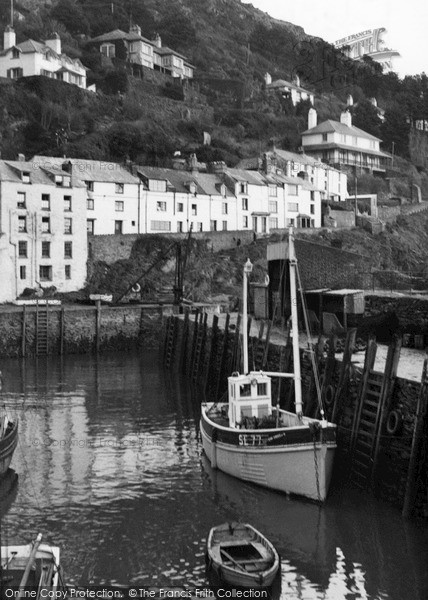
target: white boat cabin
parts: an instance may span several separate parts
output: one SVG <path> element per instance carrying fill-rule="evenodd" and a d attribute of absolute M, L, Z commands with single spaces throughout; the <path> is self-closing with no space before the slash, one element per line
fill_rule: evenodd
<path fill-rule="evenodd" d="M 246 418 L 254 418 L 261 419 L 271 416 L 272 412 L 271 387 L 271 381 L 270 377 L 260 372 L 251 372 L 246 375 L 237 373 L 233 373 L 228 379 L 229 409 L 229 426 L 239 428 Z"/>

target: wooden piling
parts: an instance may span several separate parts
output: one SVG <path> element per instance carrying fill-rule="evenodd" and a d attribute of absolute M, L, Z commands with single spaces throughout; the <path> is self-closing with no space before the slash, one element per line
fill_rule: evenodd
<path fill-rule="evenodd" d="M 219 329 L 218 325 L 219 319 L 218 315 L 214 315 L 213 318 L 211 332 L 211 340 L 208 359 L 207 364 L 207 370 L 205 382 L 205 393 L 209 394 L 213 386 L 214 380 L 215 369 L 218 357 L 218 339 Z"/>
<path fill-rule="evenodd" d="M 418 459 L 421 454 L 421 450 L 422 446 L 425 442 L 424 437 L 424 431 L 427 427 L 428 407 L 428 357 L 424 362 L 420 388 L 415 419 L 410 457 L 407 476 L 404 502 L 402 512 L 403 518 L 411 518 L 417 492 L 418 473 L 421 466 Z"/>
<path fill-rule="evenodd" d="M 96 339 L 96 353 L 98 354 L 100 350 L 100 340 L 101 318 L 101 301 L 97 299 L 96 304 L 96 309 L 95 313 L 96 321 L 96 333 L 95 331 Z"/>
<path fill-rule="evenodd" d="M 21 356 L 25 358 L 26 356 L 26 316 L 27 314 L 25 305 L 23 305 L 22 316 L 22 326 L 21 347 Z"/>
<path fill-rule="evenodd" d="M 344 394 L 349 378 L 352 356 L 355 345 L 356 333 L 356 328 L 348 330 L 346 336 L 342 362 L 340 370 L 338 382 L 334 397 L 334 401 L 330 420 L 335 423 L 340 412 Z"/>
<path fill-rule="evenodd" d="M 214 388 L 215 394 L 215 400 L 219 400 L 226 373 L 226 369 L 228 365 L 229 339 L 230 314 L 227 312 L 224 330 L 223 343 L 221 353 L 220 363 L 219 368 L 217 373 L 217 377 L 216 384 Z"/>
<path fill-rule="evenodd" d="M 179 363 L 179 368 L 181 372 L 186 373 L 186 366 L 187 348 L 189 332 L 189 310 L 186 310 L 184 316 L 183 328 L 182 333 L 180 350 Z"/>

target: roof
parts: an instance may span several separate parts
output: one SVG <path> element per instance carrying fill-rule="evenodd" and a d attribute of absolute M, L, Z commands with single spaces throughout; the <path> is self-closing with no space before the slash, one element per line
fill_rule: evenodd
<path fill-rule="evenodd" d="M 197 194 L 213 195 L 221 195 L 220 186 L 224 184 L 227 198 L 235 195 L 228 189 L 221 176 L 217 174 L 198 173 L 193 173 L 189 171 L 152 167 L 141 166 L 137 168 L 137 172 L 142 176 L 148 179 L 162 180 L 166 181 L 176 192 L 189 193 L 189 183 L 195 183 Z"/>
<path fill-rule="evenodd" d="M 113 41 L 123 39 L 127 41 L 136 41 L 140 40 L 153 45 L 153 42 L 135 32 L 131 32 L 127 33 L 120 29 L 116 29 L 101 35 L 95 37 L 89 40 L 89 43 L 96 42 L 102 42 Z"/>
<path fill-rule="evenodd" d="M 79 185 L 86 181 L 113 183 L 120 183 L 139 184 L 139 179 L 131 174 L 128 170 L 118 163 L 111 162 L 70 158 L 65 158 L 36 155 L 32 159 L 32 164 L 38 165 L 41 168 L 49 169 L 56 174 L 60 173 L 64 174 L 66 173 L 62 168 L 63 163 L 71 163 L 72 167 L 72 179 L 73 185 Z"/>
<path fill-rule="evenodd" d="M 160 48 L 155 45 L 154 44 L 154 49 L 153 47 L 154 52 L 160 55 L 167 55 L 172 54 L 181 58 L 186 61 L 188 61 L 187 57 L 186 57 L 180 53 L 168 47 L 160 47 Z"/>
<path fill-rule="evenodd" d="M 286 87 L 298 90 L 299 91 L 305 92 L 313 95 L 314 93 L 300 86 L 285 80 L 281 79 L 279 79 L 271 83 L 266 86 L 268 89 L 277 89 Z"/>
<path fill-rule="evenodd" d="M 0 56 L 4 56 L 13 49 L 17 49 L 24 54 L 38 53 L 42 54 L 49 53 L 62 63 L 62 64 L 67 63 L 85 70 L 88 70 L 78 58 L 74 59 L 63 53 L 59 54 L 44 42 L 39 42 L 28 38 L 27 40 L 0 52 Z"/>
<path fill-rule="evenodd" d="M 56 186 L 55 182 L 52 175 L 60 173 L 58 171 L 54 172 L 50 169 L 46 169 L 34 161 L 4 161 L 0 160 L 0 181 L 10 181 L 20 183 L 22 183 L 21 172 L 30 172 L 30 180 L 32 184 L 39 184 Z M 78 183 L 76 187 L 81 187 Z M 62 174 L 67 175 L 63 171 Z"/>
<path fill-rule="evenodd" d="M 322 133 L 336 132 L 353 136 L 361 137 L 372 140 L 381 141 L 381 139 L 366 132 L 354 126 L 349 126 L 343 123 L 331 120 L 327 120 L 314 127 L 303 132 L 301 136 Z"/>
<path fill-rule="evenodd" d="M 296 153 L 289 151 L 276 148 L 273 150 L 265 153 L 270 157 L 274 156 L 285 161 L 304 164 L 314 166 L 320 166 L 324 169 L 339 171 L 316 158 L 303 153 Z M 259 163 L 260 159 L 257 157 L 251 157 L 240 160 L 236 167 L 240 169 L 259 170 Z"/>

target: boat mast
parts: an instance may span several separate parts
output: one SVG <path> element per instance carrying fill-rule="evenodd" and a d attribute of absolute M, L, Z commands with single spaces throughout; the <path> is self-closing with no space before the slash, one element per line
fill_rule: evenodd
<path fill-rule="evenodd" d="M 292 340 L 293 352 L 294 374 L 295 402 L 295 409 L 298 416 L 302 416 L 302 396 L 301 377 L 300 360 L 299 339 L 298 322 L 297 303 L 296 280 L 296 272 L 297 264 L 295 255 L 294 244 L 293 228 L 290 226 L 288 239 L 289 243 L 289 258 L 290 288 L 291 315 L 292 329 Z"/>
<path fill-rule="evenodd" d="M 248 280 L 250 275 L 252 271 L 253 266 L 249 258 L 244 266 L 243 273 L 243 370 L 244 374 L 248 374 L 249 370 L 248 365 L 248 310 L 247 304 Z"/>

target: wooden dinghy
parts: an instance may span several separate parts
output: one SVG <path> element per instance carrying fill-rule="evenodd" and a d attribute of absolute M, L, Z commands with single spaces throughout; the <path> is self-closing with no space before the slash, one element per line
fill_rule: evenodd
<path fill-rule="evenodd" d="M 208 571 L 212 570 L 222 581 L 230 585 L 246 587 L 270 587 L 280 566 L 279 554 L 269 540 L 249 524 L 237 523 L 226 523 L 215 527 L 210 530 L 207 542 L 207 561 Z"/>

